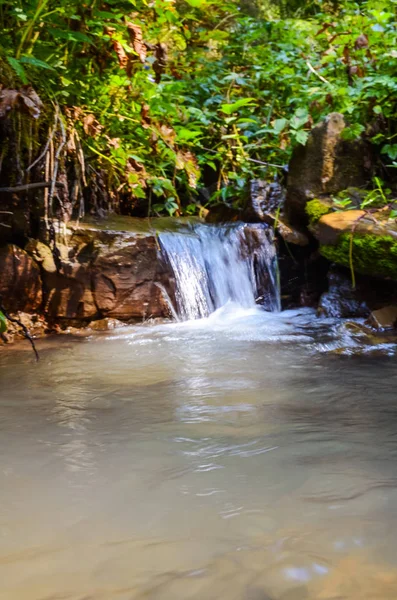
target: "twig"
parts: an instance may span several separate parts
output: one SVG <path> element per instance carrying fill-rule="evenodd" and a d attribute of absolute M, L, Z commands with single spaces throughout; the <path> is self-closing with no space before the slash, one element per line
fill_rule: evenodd
<path fill-rule="evenodd" d="M 27 167 L 26 172 L 28 172 L 36 166 L 45 156 L 48 150 L 49 146 L 54 134 L 55 128 L 54 130 L 50 128 L 50 133 L 46 143 L 46 145 L 43 151 L 40 155 L 31 165 Z"/>
<path fill-rule="evenodd" d="M 314 74 L 322 81 L 328 85 L 331 86 L 332 84 L 326 79 L 317 72 L 308 60 L 307 59 L 306 63 L 310 71 Z"/>
<path fill-rule="evenodd" d="M 263 165 L 264 166 L 269 166 L 277 168 L 284 168 L 285 165 L 280 165 L 272 163 L 264 162 L 257 159 L 254 159 L 250 157 L 245 157 L 248 161 Z M 202 147 L 203 150 L 216 154 L 218 153 L 218 151 L 210 148 Z"/>

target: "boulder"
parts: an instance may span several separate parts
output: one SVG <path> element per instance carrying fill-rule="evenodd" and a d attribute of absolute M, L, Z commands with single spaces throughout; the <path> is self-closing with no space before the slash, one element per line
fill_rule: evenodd
<path fill-rule="evenodd" d="M 349 274 L 337 269 L 331 269 L 328 275 L 328 280 L 329 286 L 328 291 L 323 294 L 320 299 L 318 309 L 319 315 L 332 318 L 367 317 L 370 311 L 365 300 L 359 290 L 353 288 Z"/>
<path fill-rule="evenodd" d="M 89 321 L 106 317 L 124 320 L 168 316 L 169 310 L 163 294 L 164 286 L 172 297 L 170 286 L 171 277 L 167 273 L 159 255 L 157 238 L 154 231 L 136 220 L 126 217 L 122 220 L 118 219 L 110 226 L 119 226 L 120 230 L 107 228 L 105 223 L 70 223 L 66 229 L 60 227 L 56 232 L 56 248 L 51 248 L 45 243 L 35 240 L 29 242 L 26 249 L 41 266 L 44 289 L 44 306 L 47 316 L 54 320 L 59 319 Z"/>
<path fill-rule="evenodd" d="M 342 266 L 348 267 L 356 273 L 390 280 L 397 281 L 397 226 L 393 220 L 383 220 L 383 214 L 367 214 L 362 211 L 351 211 L 331 213 L 321 217 L 313 231 L 320 244 L 319 249 L 320 253 L 330 261 Z"/>
<path fill-rule="evenodd" d="M 52 250 L 45 244 L 37 240 L 31 240 L 25 249 L 33 256 L 41 267 L 44 287 L 44 311 L 49 318 L 58 319 L 79 319 L 88 320 L 97 316 L 98 312 L 92 291 L 92 277 L 89 256 L 87 262 L 79 261 L 76 256 L 76 248 L 72 246 L 68 248 L 66 244 L 57 244 L 57 266 Z"/>
<path fill-rule="evenodd" d="M 0 295 L 4 304 L 6 309 L 10 312 L 22 311 L 27 312 L 34 312 L 40 308 L 42 301 L 42 284 L 39 267 L 33 258 L 26 252 L 20 248 L 14 245 L 8 245 L 0 249 Z"/>
<path fill-rule="evenodd" d="M 167 314 L 167 305 L 163 298 L 161 286 L 163 280 L 162 265 L 159 259 L 157 241 L 154 236 L 130 236 L 123 247 L 102 251 L 92 265 L 94 299 L 99 311 L 103 315 L 119 319 L 159 317 Z"/>
<path fill-rule="evenodd" d="M 307 217 L 305 207 L 307 201 L 317 197 L 334 195 L 341 191 L 351 187 L 359 188 L 365 186 L 370 179 L 371 162 L 369 148 L 362 139 L 352 140 L 344 140 L 341 135 L 346 126 L 343 115 L 338 113 L 331 113 L 325 120 L 313 128 L 305 146 L 299 144 L 294 150 L 289 167 L 286 203 L 286 213 L 290 222 L 294 225 L 307 225 Z"/>
<path fill-rule="evenodd" d="M 92 321 L 89 326 L 91 330 L 103 332 L 104 331 L 110 331 L 121 327 L 125 327 L 126 325 L 125 323 L 116 319 L 108 318 L 104 318 L 98 320 Z"/>
<path fill-rule="evenodd" d="M 387 306 L 372 312 L 369 318 L 369 324 L 377 329 L 383 330 L 390 329 L 395 329 L 397 322 L 397 306 Z"/>

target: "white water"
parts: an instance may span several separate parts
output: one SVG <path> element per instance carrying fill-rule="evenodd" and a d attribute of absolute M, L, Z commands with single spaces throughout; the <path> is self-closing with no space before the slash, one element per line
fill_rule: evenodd
<path fill-rule="evenodd" d="M 200 225 L 192 227 L 188 232 L 169 232 L 160 234 L 160 242 L 163 253 L 174 273 L 176 286 L 176 312 L 181 320 L 192 320 L 206 317 L 229 302 L 233 302 L 246 309 L 253 308 L 259 301 L 268 311 L 280 311 L 280 303 L 277 272 L 277 258 L 271 230 L 262 225 L 248 226 L 238 224 L 225 226 Z"/>

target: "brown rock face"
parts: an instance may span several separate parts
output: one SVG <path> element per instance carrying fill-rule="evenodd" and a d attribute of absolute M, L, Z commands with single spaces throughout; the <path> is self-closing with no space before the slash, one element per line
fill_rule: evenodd
<path fill-rule="evenodd" d="M 371 313 L 369 321 L 372 326 L 378 329 L 395 329 L 397 322 L 397 306 L 388 306 L 383 308 L 376 310 Z"/>
<path fill-rule="evenodd" d="M 156 238 L 151 233 L 108 230 L 91 225 L 75 227 L 71 224 L 65 234 L 60 232 L 57 236 L 58 266 L 55 262 L 51 249 L 45 244 L 36 240 L 29 243 L 27 249 L 41 266 L 44 289 L 44 308 L 48 317 L 54 319 L 82 320 L 86 321 L 108 317 L 124 320 L 168 316 L 169 312 L 168 306 L 163 296 L 163 286 L 167 287 L 169 294 L 169 278 L 159 256 Z"/>
<path fill-rule="evenodd" d="M 22 311 L 29 312 L 33 312 L 40 308 L 42 301 L 42 283 L 40 275 L 40 270 L 33 258 L 23 250 L 13 245 L 9 245 L 0 249 L 0 294 L 6 309 L 10 312 Z"/>
<path fill-rule="evenodd" d="M 336 244 L 340 234 L 349 231 L 358 227 L 361 219 L 366 215 L 365 211 L 359 210 L 350 210 L 343 212 L 336 212 L 325 215 L 318 222 L 316 229 L 316 236 L 320 243 L 325 245 L 332 244 Z"/>
<path fill-rule="evenodd" d="M 144 237 L 131 237 L 124 247 L 101 253 L 93 265 L 93 291 L 96 304 L 101 314 L 118 319 L 126 319 L 134 317 L 145 318 L 163 316 L 167 313 L 167 308 L 160 288 L 162 276 L 156 240 L 152 235 Z"/>
<path fill-rule="evenodd" d="M 370 159 L 368 147 L 361 139 L 351 141 L 343 140 L 341 134 L 346 125 L 343 115 L 336 113 L 331 113 L 325 120 L 312 129 L 307 144 L 296 147 L 292 156 L 289 169 L 286 204 L 286 211 L 291 224 L 306 224 L 305 205 L 308 200 L 318 197 L 335 194 L 350 187 L 363 187 L 370 178 Z"/>

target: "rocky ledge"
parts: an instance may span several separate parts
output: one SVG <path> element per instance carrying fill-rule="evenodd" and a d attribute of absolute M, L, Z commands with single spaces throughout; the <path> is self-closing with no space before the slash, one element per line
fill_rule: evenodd
<path fill-rule="evenodd" d="M 172 297 L 174 280 L 160 256 L 156 232 L 160 227 L 169 226 L 166 220 L 159 223 L 154 220 L 149 222 L 139 219 L 115 217 L 101 222 L 70 223 L 67 228 L 61 227 L 53 231 L 51 242 L 43 240 L 30 240 L 23 249 L 11 244 L 0 250 L 0 267 L 1 271 L 0 294 L 8 312 L 41 313 L 49 323 L 83 325 L 93 320 L 108 318 L 127 321 L 169 316 L 169 307 L 164 297 L 163 289 Z"/>

